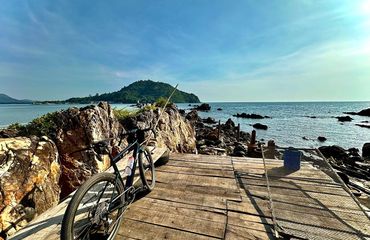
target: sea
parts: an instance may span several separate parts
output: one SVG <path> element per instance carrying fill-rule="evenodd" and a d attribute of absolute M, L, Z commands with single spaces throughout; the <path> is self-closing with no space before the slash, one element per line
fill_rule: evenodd
<path fill-rule="evenodd" d="M 365 142 L 370 142 L 370 129 L 355 126 L 363 121 L 370 121 L 370 117 L 358 116 L 350 116 L 354 119 L 350 122 L 341 123 L 334 117 L 339 116 L 344 116 L 343 112 L 347 112 L 352 111 L 356 112 L 370 107 L 370 102 L 214 102 L 210 103 L 211 109 L 209 112 L 198 112 L 202 118 L 211 117 L 218 121 L 224 122 L 231 118 L 236 124 L 240 124 L 242 130 L 250 133 L 253 129 L 252 125 L 257 122 L 268 126 L 268 130 L 257 130 L 257 140 L 274 140 L 278 146 L 287 147 L 307 147 L 311 148 L 326 145 L 338 145 L 347 149 L 353 147 L 361 149 Z M 4 128 L 10 124 L 18 122 L 24 125 L 33 119 L 49 112 L 57 111 L 71 107 L 82 107 L 86 105 L 51 104 L 47 105 L 17 104 L 0 104 L 0 128 Z M 234 114 L 243 112 L 251 114 L 252 113 L 272 117 L 264 119 L 245 119 L 233 117 Z M 114 108 L 134 109 L 130 104 L 111 104 Z M 185 103 L 176 105 L 181 109 L 188 111 L 193 107 Z M 320 142 L 317 139 L 318 136 L 326 137 L 328 141 Z M 317 118 L 309 118 L 314 115 Z M 217 110 L 219 108 L 223 109 L 221 111 Z M 308 140 L 303 139 L 304 136 Z"/>

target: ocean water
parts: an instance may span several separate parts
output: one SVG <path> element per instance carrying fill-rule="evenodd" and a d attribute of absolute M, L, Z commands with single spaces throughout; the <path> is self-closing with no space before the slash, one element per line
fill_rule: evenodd
<path fill-rule="evenodd" d="M 236 124 L 240 123 L 242 130 L 249 132 L 253 130 L 252 124 L 259 122 L 268 125 L 268 130 L 257 130 L 257 138 L 267 140 L 273 139 L 280 146 L 311 147 L 317 147 L 323 145 L 331 145 L 336 144 L 346 148 L 355 147 L 361 150 L 362 146 L 365 142 L 370 142 L 370 129 L 358 127 L 354 124 L 364 121 L 370 121 L 370 117 L 351 116 L 354 120 L 351 122 L 340 123 L 334 116 L 344 116 L 343 112 L 350 111 L 358 111 L 370 107 L 370 102 L 327 102 L 267 103 L 210 103 L 211 107 L 211 111 L 198 113 L 202 117 L 212 117 L 224 123 L 230 117 Z M 4 127 L 14 122 L 26 123 L 37 117 L 47 113 L 75 106 L 80 107 L 85 105 L 58 105 L 0 104 L 0 127 Z M 234 117 L 231 115 L 243 112 L 270 116 L 272 119 L 243 119 Z M 113 107 L 131 109 L 130 104 L 113 104 Z M 316 140 L 318 136 L 323 136 L 327 138 L 327 142 L 321 143 Z M 191 107 L 186 104 L 178 104 L 179 108 L 189 110 Z M 312 119 L 305 116 L 315 116 L 318 118 Z M 311 140 L 303 140 L 302 137 L 306 137 Z M 222 108 L 222 111 L 217 111 L 217 108 Z"/>
<path fill-rule="evenodd" d="M 318 147 L 324 145 L 332 145 L 336 144 L 345 148 L 355 147 L 361 149 L 365 142 L 370 142 L 370 129 L 354 125 L 363 121 L 370 121 L 370 117 L 356 116 L 351 116 L 354 120 L 350 122 L 341 123 L 334 117 L 339 116 L 344 116 L 343 112 L 355 111 L 356 112 L 370 107 L 370 102 L 301 102 L 267 103 L 263 103 L 210 103 L 211 111 L 207 112 L 200 112 L 200 117 L 212 117 L 224 123 L 229 117 L 237 124 L 239 123 L 244 131 L 250 132 L 254 129 L 250 125 L 258 122 L 268 126 L 268 130 L 256 130 L 257 134 L 257 139 L 264 139 L 267 143 L 267 140 L 273 139 L 278 146 L 289 147 L 289 146 L 300 147 Z M 273 117 L 270 119 L 244 119 L 234 117 L 231 115 L 242 112 L 259 114 Z M 322 143 L 317 140 L 317 136 L 324 136 L 328 140 Z M 178 108 L 189 109 L 188 104 L 178 104 Z M 312 119 L 305 116 L 315 116 L 318 118 Z M 305 140 L 301 137 L 306 137 L 311 140 Z M 217 111 L 217 108 L 222 108 L 222 111 Z"/>

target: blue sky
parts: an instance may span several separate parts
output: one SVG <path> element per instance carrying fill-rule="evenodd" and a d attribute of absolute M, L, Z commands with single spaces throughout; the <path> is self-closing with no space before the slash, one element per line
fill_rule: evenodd
<path fill-rule="evenodd" d="M 242 1 L 200 0 L 196 1 L 184 0 L 153 1 L 125 0 L 96 1 L 86 0 L 72 1 L 58 0 L 48 1 L 34 0 L 30 1 L 0 0 L 0 91 L 14 97 L 39 100 L 58 99 L 115 91 L 139 79 L 148 79 L 167 82 L 174 85 L 179 82 L 179 89 L 195 93 L 204 101 L 263 101 L 370 100 L 370 1 L 311 0 L 268 0 Z"/>

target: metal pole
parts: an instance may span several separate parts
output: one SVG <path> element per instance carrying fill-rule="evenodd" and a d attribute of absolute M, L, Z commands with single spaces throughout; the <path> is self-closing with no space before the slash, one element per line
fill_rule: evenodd
<path fill-rule="evenodd" d="M 261 145 L 261 150 L 263 162 L 265 175 L 267 186 L 268 195 L 270 208 L 272 217 L 274 231 L 273 231 L 276 238 L 278 239 L 279 237 L 278 227 L 277 222 L 273 205 L 273 201 L 272 199 L 270 187 L 268 175 L 266 165 L 264 153 L 264 150 L 262 144 Z"/>
<path fill-rule="evenodd" d="M 240 124 L 239 122 L 237 129 L 237 140 L 239 143 L 240 137 Z"/>
<path fill-rule="evenodd" d="M 221 125 L 220 120 L 219 119 L 218 124 L 218 130 L 217 137 L 219 141 L 220 137 Z"/>

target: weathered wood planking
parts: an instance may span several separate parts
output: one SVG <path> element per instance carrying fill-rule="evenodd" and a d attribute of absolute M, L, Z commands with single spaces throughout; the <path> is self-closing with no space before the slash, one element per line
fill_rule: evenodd
<path fill-rule="evenodd" d="M 281 161 L 267 161 L 267 167 L 270 180 L 271 194 L 274 204 L 275 213 L 279 225 L 289 233 L 299 237 L 317 239 L 358 239 L 362 236 L 369 237 L 370 223 L 366 216 L 357 205 L 350 195 L 339 185 L 333 181 L 330 177 L 320 170 L 306 164 L 302 164 L 299 171 L 292 172 L 284 169 Z M 262 162 L 258 164 L 256 161 L 235 161 L 233 158 L 233 163 L 240 186 L 245 192 L 248 200 L 244 197 L 242 203 L 228 203 L 228 209 L 267 218 L 271 215 L 268 202 L 267 186 L 265 178 L 263 175 L 264 171 Z"/>
<path fill-rule="evenodd" d="M 274 239 L 272 232 L 272 221 L 267 192 L 262 159 L 257 159 L 186 154 L 171 154 L 169 162 L 164 166 L 157 168 L 157 183 L 153 191 L 142 198 L 133 203 L 124 215 L 124 220 L 116 239 Z M 326 174 L 308 163 L 302 163 L 301 170 L 293 172 L 283 169 L 283 161 L 266 159 L 275 212 L 280 226 L 288 233 L 298 237 L 313 239 L 370 239 L 369 232 L 370 222 L 363 212 L 340 184 L 336 183 Z M 46 239 L 50 240 L 59 238 L 58 225 L 54 225 L 54 230 L 45 232 L 42 224 L 49 224 L 44 219 L 39 229 L 44 235 L 32 235 L 36 239 Z M 52 213 L 49 213 L 50 221 L 56 221 Z M 63 212 L 63 206 L 59 206 L 61 215 Z"/>

